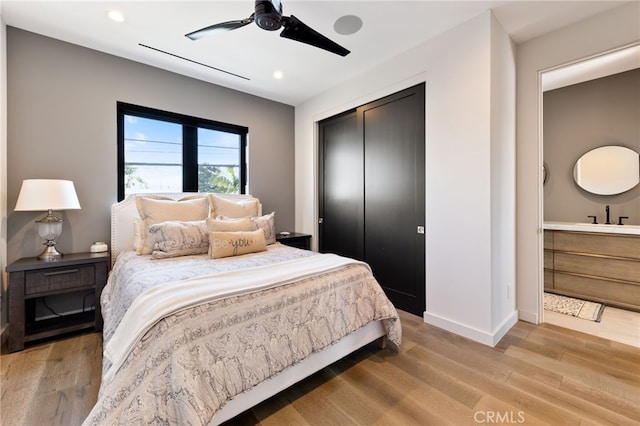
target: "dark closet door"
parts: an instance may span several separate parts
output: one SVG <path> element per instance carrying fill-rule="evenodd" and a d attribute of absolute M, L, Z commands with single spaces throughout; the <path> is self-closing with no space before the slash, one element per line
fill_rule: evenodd
<path fill-rule="evenodd" d="M 364 259 L 371 266 L 375 276 L 394 305 L 400 309 L 419 315 L 423 315 L 425 308 L 425 246 L 424 233 L 425 201 L 425 128 L 424 87 L 421 85 L 358 108 L 357 115 L 364 138 L 364 191 L 365 195 L 364 236 Z"/>
<path fill-rule="evenodd" d="M 321 124 L 319 136 L 320 141 L 319 190 L 319 210 L 321 214 L 319 230 L 319 251 L 327 253 L 332 253 L 363 260 L 363 216 L 364 208 L 363 141 L 357 134 L 357 119 L 354 111 L 329 119 Z"/>
<path fill-rule="evenodd" d="M 425 126 L 424 85 L 420 85 L 363 106 L 352 112 L 328 119 L 320 123 L 319 203 L 321 223 L 319 227 L 319 247 L 321 252 L 332 252 L 363 260 L 370 264 L 375 276 L 396 308 L 419 315 L 425 310 L 425 265 L 424 234 L 419 232 L 418 227 L 424 227 L 425 207 Z"/>

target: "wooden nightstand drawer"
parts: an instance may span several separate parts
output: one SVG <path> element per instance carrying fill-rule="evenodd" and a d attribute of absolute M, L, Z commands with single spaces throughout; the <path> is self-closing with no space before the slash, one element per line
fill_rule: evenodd
<path fill-rule="evenodd" d="M 46 292 L 48 293 L 75 288 L 90 287 L 95 285 L 95 265 L 80 265 L 78 266 L 72 266 L 27 272 L 25 279 L 25 295 L 32 295 Z"/>

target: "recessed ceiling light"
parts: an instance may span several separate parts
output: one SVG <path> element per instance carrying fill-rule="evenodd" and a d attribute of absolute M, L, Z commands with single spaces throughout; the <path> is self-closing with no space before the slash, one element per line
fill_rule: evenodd
<path fill-rule="evenodd" d="M 124 20 L 124 18 L 123 14 L 119 11 L 115 10 L 110 10 L 108 13 L 109 18 L 117 22 L 123 22 Z"/>
<path fill-rule="evenodd" d="M 276 71 L 273 73 L 273 77 L 276 79 L 282 79 L 284 76 L 282 71 Z"/>
<path fill-rule="evenodd" d="M 358 16 L 352 15 L 346 15 L 337 19 L 334 24 L 334 29 L 338 34 L 345 35 L 350 35 L 354 34 L 360 30 L 363 24 L 362 20 Z"/>

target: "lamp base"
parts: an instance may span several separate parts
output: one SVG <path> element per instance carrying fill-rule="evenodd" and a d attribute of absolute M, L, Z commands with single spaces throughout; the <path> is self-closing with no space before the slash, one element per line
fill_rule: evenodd
<path fill-rule="evenodd" d="M 55 241 L 54 244 L 45 243 L 45 248 L 41 254 L 37 256 L 37 259 L 47 261 L 54 261 L 59 260 L 64 255 L 56 250 Z"/>

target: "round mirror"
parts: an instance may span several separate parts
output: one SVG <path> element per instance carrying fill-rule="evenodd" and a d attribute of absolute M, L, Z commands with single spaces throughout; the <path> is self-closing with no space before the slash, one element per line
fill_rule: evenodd
<path fill-rule="evenodd" d="M 612 195 L 625 192 L 636 186 L 640 181 L 640 156 L 634 150 L 620 146 L 605 146 L 588 151 L 578 159 L 574 167 L 573 174 L 575 182 L 586 191 L 600 195 Z"/>

